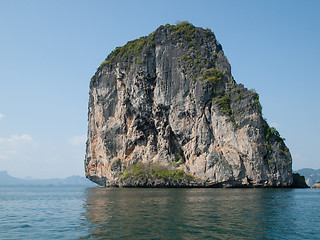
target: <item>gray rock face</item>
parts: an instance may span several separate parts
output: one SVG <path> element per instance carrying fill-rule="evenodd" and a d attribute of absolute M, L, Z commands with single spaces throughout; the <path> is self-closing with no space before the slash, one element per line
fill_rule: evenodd
<path fill-rule="evenodd" d="M 262 116 L 258 94 L 235 82 L 231 74 L 231 67 L 212 31 L 194 27 L 188 23 L 184 22 L 175 26 L 171 25 L 161 26 L 147 37 L 143 37 L 114 50 L 101 65 L 91 80 L 88 113 L 88 137 L 85 161 L 86 177 L 103 186 L 163 186 L 252 187 L 284 187 L 292 185 L 292 162 L 290 153 L 279 134 L 274 128 L 270 128 Z"/>

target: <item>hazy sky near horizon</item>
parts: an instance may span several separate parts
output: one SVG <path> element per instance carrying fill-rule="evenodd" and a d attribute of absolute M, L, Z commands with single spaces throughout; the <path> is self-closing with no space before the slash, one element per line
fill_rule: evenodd
<path fill-rule="evenodd" d="M 213 29 L 230 63 L 235 80 L 250 89 L 254 88 L 260 95 L 264 115 L 270 124 L 278 129 L 282 137 L 286 138 L 286 143 L 292 153 L 294 170 L 307 167 L 319 169 L 320 165 L 317 149 L 319 145 L 320 121 L 319 105 L 320 101 L 319 61 L 320 51 L 320 1 L 273 0 L 265 1 L 246 0 L 168 1 L 150 1 L 54 0 L 50 1 L 30 0 L 0 0 L 0 124 L 0 171 L 7 170 L 9 174 L 17 177 L 50 178 L 85 174 L 83 165 L 87 127 L 87 112 L 89 85 L 90 79 L 100 64 L 115 47 L 124 45 L 128 41 L 149 34 L 161 25 L 174 24 L 179 20 L 187 20 L 196 26 Z"/>

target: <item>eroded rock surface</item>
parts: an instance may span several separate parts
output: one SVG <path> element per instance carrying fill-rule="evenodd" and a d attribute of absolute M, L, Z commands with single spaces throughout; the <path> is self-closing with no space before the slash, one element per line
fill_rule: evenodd
<path fill-rule="evenodd" d="M 290 152 L 277 131 L 269 126 L 262 116 L 259 95 L 254 91 L 246 89 L 242 84 L 237 84 L 232 77 L 230 65 L 214 35 L 210 30 L 195 27 L 188 23 L 184 22 L 180 24 L 161 26 L 147 37 L 143 37 L 114 50 L 101 65 L 91 80 L 88 114 L 88 137 L 85 161 L 86 177 L 103 186 L 159 186 L 256 187 L 285 187 L 292 185 L 292 162 Z"/>

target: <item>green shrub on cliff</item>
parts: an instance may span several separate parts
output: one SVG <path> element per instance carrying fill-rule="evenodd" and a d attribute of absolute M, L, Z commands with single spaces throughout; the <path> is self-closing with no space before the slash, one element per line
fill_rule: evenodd
<path fill-rule="evenodd" d="M 149 179 L 154 180 L 158 179 L 159 180 L 163 180 L 167 181 L 172 180 L 183 180 L 190 181 L 194 180 L 194 177 L 186 173 L 182 170 L 176 170 L 178 169 L 170 170 L 165 166 L 159 165 L 157 164 L 148 166 L 140 162 L 141 163 L 134 164 L 129 166 L 122 174 L 121 179 L 125 180 L 130 178 L 136 180 L 146 181 Z"/>
<path fill-rule="evenodd" d="M 155 48 L 155 43 L 154 34 L 151 34 L 147 37 L 145 36 L 135 40 L 127 42 L 127 44 L 121 47 L 117 47 L 100 65 L 100 67 L 107 65 L 111 66 L 110 65 L 115 62 L 116 59 L 123 61 L 127 58 L 129 63 L 135 62 L 136 63 L 139 56 L 145 48 L 145 51 L 148 56 L 151 52 L 151 48 Z M 141 65 L 141 60 L 140 63 Z"/>
<path fill-rule="evenodd" d="M 229 96 L 227 95 L 225 95 L 221 97 L 218 97 L 216 101 L 219 108 L 222 113 L 230 116 L 232 115 L 231 105 L 230 107 L 231 100 Z"/>
<path fill-rule="evenodd" d="M 278 142 L 285 141 L 285 139 L 281 137 L 279 132 L 275 129 L 277 128 L 271 127 L 269 126 L 266 120 L 264 120 L 265 122 L 265 136 L 267 141 L 269 141 L 271 137 L 275 137 Z"/>
<path fill-rule="evenodd" d="M 221 113 L 226 115 L 229 116 L 229 117 L 233 124 L 233 127 L 236 128 L 239 126 L 236 122 L 233 113 L 231 106 L 231 99 L 229 95 L 222 91 L 217 91 L 214 99 Z"/>
<path fill-rule="evenodd" d="M 132 178 L 139 179 L 145 179 L 147 177 L 147 173 L 146 166 L 142 163 L 136 163 L 138 164 L 131 165 L 123 172 L 121 177 L 122 179 L 126 179 L 130 177 Z"/>
<path fill-rule="evenodd" d="M 194 34 L 196 30 L 196 28 L 192 24 L 187 21 L 183 21 L 181 22 L 177 22 L 177 24 L 176 25 L 172 25 L 170 26 L 170 30 L 173 30 L 175 34 L 183 36 L 184 38 L 187 42 L 191 42 L 193 39 Z"/>
<path fill-rule="evenodd" d="M 214 68 L 210 68 L 203 73 L 202 77 L 206 83 L 207 82 L 211 84 L 210 85 L 213 87 L 216 87 L 222 84 L 223 74 L 220 70 Z"/>

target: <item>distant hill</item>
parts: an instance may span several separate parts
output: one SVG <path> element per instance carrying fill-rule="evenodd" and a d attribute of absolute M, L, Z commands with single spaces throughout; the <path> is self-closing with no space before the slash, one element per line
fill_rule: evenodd
<path fill-rule="evenodd" d="M 74 176 L 68 177 L 64 179 L 55 178 L 49 179 L 32 179 L 28 178 L 26 179 L 22 179 L 10 176 L 7 172 L 8 171 L 1 171 L 0 174 L 0 186 L 5 186 L 22 185 L 26 186 L 30 185 L 35 186 L 44 186 L 48 185 L 59 186 L 76 186 L 93 187 L 97 186 L 97 185 L 86 178 L 84 177 L 78 176 Z"/>
<path fill-rule="evenodd" d="M 317 182 L 320 182 L 320 169 L 317 170 L 309 168 L 305 168 L 301 169 L 294 172 L 301 174 L 300 175 L 304 176 L 306 181 L 307 185 L 311 187 L 312 186 Z"/>
<path fill-rule="evenodd" d="M 24 183 L 25 181 L 21 179 L 10 176 L 7 172 L 8 171 L 4 171 L 0 172 L 0 185 L 20 185 Z"/>
<path fill-rule="evenodd" d="M 30 178 L 22 179 L 11 176 L 5 171 L 0 171 L 0 186 L 8 186 L 19 185 L 30 186 L 28 185 L 35 186 L 44 186 L 48 185 L 59 186 L 75 186 L 94 187 L 98 185 L 84 177 L 78 176 L 71 176 L 64 179 L 55 178 L 47 179 L 34 179 Z M 305 177 L 306 182 L 309 187 L 313 186 L 316 182 L 320 182 L 320 169 L 317 170 L 309 168 L 304 168 L 293 172 L 300 174 Z"/>

